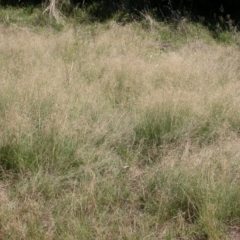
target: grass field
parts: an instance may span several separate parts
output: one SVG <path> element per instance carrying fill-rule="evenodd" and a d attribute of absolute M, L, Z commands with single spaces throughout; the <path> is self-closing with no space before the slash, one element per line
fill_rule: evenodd
<path fill-rule="evenodd" d="M 155 22 L 150 16 L 142 22 L 133 22 L 124 26 L 112 21 L 101 24 L 66 25 L 61 31 L 47 27 L 31 27 L 20 21 L 9 20 L 6 15 L 1 18 L 0 33 L 0 173 L 0 239 L 88 239 L 159 239 L 170 240 L 239 239 L 240 207 L 240 35 L 223 32 L 221 38 L 215 40 L 207 29 L 200 25 L 183 22 L 177 27 Z"/>

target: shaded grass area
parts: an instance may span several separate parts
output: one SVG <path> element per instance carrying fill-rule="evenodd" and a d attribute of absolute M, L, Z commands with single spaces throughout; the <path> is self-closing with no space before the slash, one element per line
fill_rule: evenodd
<path fill-rule="evenodd" d="M 100 22 L 105 24 L 113 20 L 122 26 L 138 22 L 142 28 L 149 30 L 156 30 L 161 23 L 167 23 L 168 28 L 165 28 L 165 32 L 161 27 L 161 40 L 171 41 L 182 40 L 182 41 L 186 40 L 186 36 L 189 36 L 193 34 L 196 36 L 203 35 L 207 32 L 210 33 L 211 37 L 220 43 L 237 43 L 239 46 L 239 25 L 238 21 L 234 21 L 228 13 L 227 16 L 213 16 L 204 20 L 204 17 L 198 16 L 193 16 L 183 11 L 176 11 L 172 9 L 170 10 L 177 15 L 171 14 L 167 17 L 163 16 L 159 17 L 154 10 L 147 10 L 134 12 L 123 10 L 111 11 L 107 6 L 104 8 L 99 4 L 91 4 L 81 8 L 75 7 L 66 2 L 60 5 L 58 4 L 53 12 L 46 11 L 47 7 L 46 3 L 41 6 L 15 7 L 3 7 L 0 11 L 0 21 L 3 25 L 8 26 L 14 25 L 19 26 L 26 26 L 33 28 L 38 31 L 45 27 L 49 27 L 55 30 L 56 32 L 61 31 L 70 24 L 76 27 L 80 24 L 87 25 L 92 25 L 97 24 Z"/>
<path fill-rule="evenodd" d="M 240 124 L 239 99 L 239 48 L 236 41 L 229 44 L 217 43 L 203 26 L 187 23 L 177 32 L 171 26 L 147 20 L 144 28 L 141 22 L 122 26 L 112 21 L 104 24 L 84 25 L 66 28 L 59 32 L 49 28 L 40 30 L 12 25 L 1 25 L 0 57 L 2 66 L 0 70 L 1 81 L 0 98 L 0 170 L 1 174 L 0 191 L 0 236 L 4 239 L 207 239 L 229 239 L 229 227 L 240 224 L 239 213 L 239 129 Z"/>

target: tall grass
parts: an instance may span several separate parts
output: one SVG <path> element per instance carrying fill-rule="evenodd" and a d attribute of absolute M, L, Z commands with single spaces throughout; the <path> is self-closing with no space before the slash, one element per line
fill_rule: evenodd
<path fill-rule="evenodd" d="M 36 30 L 11 24 L 0 26 L 1 35 L 0 52 L 1 67 L 0 110 L 0 169 L 1 173 L 0 194 L 0 238 L 7 239 L 227 239 L 236 233 L 230 227 L 239 225 L 239 175 L 239 126 L 240 120 L 239 99 L 240 56 L 237 42 L 230 45 L 216 42 L 208 31 L 201 26 L 186 23 L 185 32 L 176 33 L 167 25 L 156 23 L 150 28 L 142 28 L 142 23 L 133 23 L 123 26 L 111 21 L 104 24 L 94 24 L 68 27 L 59 32 L 49 29 Z"/>

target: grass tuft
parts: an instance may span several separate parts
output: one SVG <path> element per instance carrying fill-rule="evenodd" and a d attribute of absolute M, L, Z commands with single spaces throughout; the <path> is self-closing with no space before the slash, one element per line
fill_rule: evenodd
<path fill-rule="evenodd" d="M 135 139 L 136 143 L 142 142 L 145 146 L 154 145 L 160 146 L 166 143 L 168 143 L 176 141 L 182 137 L 183 132 L 184 128 L 184 122 L 188 117 L 188 110 L 179 110 L 172 106 L 163 106 L 162 109 L 160 107 L 149 110 L 147 109 L 143 116 L 142 121 L 135 129 Z"/>

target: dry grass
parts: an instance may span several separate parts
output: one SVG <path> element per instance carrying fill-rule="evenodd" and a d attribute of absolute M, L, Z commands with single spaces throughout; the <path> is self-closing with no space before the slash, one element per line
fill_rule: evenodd
<path fill-rule="evenodd" d="M 0 96 L 0 151 L 1 173 L 0 196 L 0 239 L 228 239 L 227 228 L 231 225 L 237 226 L 240 222 L 239 184 L 240 174 L 240 142 L 239 138 L 240 124 L 240 88 L 239 47 L 235 45 L 216 44 L 204 29 L 199 29 L 181 44 L 171 41 L 172 47 L 162 48 L 159 40 L 169 27 L 159 24 L 156 29 L 144 30 L 137 24 L 131 24 L 123 27 L 111 22 L 103 25 L 97 24 L 68 29 L 58 33 L 47 29 L 37 33 L 25 28 L 0 26 L 0 77 L 1 81 Z"/>

